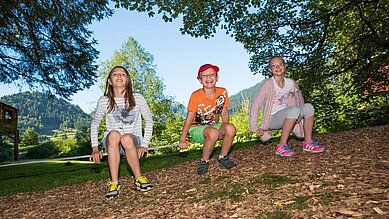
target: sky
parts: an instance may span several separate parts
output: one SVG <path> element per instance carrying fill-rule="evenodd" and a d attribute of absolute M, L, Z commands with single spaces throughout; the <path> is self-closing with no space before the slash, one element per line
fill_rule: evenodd
<path fill-rule="evenodd" d="M 225 87 L 230 96 L 235 94 L 242 90 L 254 86 L 264 78 L 260 74 L 253 75 L 248 66 L 250 56 L 244 49 L 242 44 L 238 43 L 232 38 L 226 35 L 223 30 L 219 30 L 214 37 L 209 39 L 197 38 L 187 35 L 182 35 L 179 30 L 181 26 L 181 20 L 176 20 L 171 23 L 165 23 L 158 15 L 153 17 L 148 17 L 146 13 L 133 12 L 122 9 L 115 9 L 114 15 L 101 21 L 92 23 L 88 28 L 94 32 L 92 36 L 96 39 L 98 44 L 94 47 L 100 52 L 97 64 L 112 58 L 114 51 L 119 50 L 129 37 L 133 37 L 146 51 L 153 55 L 157 73 L 162 79 L 165 86 L 165 95 L 171 96 L 186 107 L 191 93 L 202 86 L 196 78 L 199 67 L 204 64 L 208 63 L 216 65 L 220 68 L 218 86 Z M 70 97 L 70 102 L 81 107 L 86 113 L 90 113 L 95 109 L 97 100 L 103 93 L 96 82 L 91 88 L 78 92 Z M 0 96 L 8 95 L 28 90 L 28 88 L 21 89 L 13 84 L 0 84 Z"/>

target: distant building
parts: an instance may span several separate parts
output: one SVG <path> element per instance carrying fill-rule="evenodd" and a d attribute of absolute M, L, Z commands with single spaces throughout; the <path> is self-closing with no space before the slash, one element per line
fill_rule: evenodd
<path fill-rule="evenodd" d="M 15 161 L 19 160 L 19 140 L 18 119 L 18 109 L 4 103 L 0 102 L 0 137 L 6 136 L 13 140 L 14 146 L 14 159 Z M 5 147 L 3 144 L 2 149 L 2 159 L 4 162 L 5 152 Z"/>

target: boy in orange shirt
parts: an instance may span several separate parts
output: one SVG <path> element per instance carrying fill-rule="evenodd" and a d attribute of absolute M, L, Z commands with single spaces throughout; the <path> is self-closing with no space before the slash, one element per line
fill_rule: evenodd
<path fill-rule="evenodd" d="M 191 135 L 194 141 L 203 144 L 202 158 L 200 159 L 197 170 L 198 175 L 203 175 L 208 172 L 209 160 L 215 144 L 218 139 L 223 139 L 222 146 L 218 161 L 224 168 L 229 169 L 236 166 L 236 165 L 228 156 L 236 131 L 235 126 L 231 123 L 229 123 L 228 107 L 230 103 L 226 89 L 221 87 L 216 87 L 216 83 L 219 78 L 218 73 L 219 69 L 216 65 L 206 64 L 199 67 L 197 79 L 204 86 L 192 93 L 188 105 L 188 110 L 186 119 L 183 127 L 179 145 L 180 148 L 187 148 L 190 143 L 186 140 L 187 134 Z M 223 121 L 220 122 L 220 116 Z"/>

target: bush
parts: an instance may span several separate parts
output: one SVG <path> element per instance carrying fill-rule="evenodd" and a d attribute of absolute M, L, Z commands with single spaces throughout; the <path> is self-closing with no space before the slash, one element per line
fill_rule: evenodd
<path fill-rule="evenodd" d="M 0 159 L 2 162 L 7 161 L 12 161 L 14 158 L 14 151 L 13 144 L 9 142 L 4 139 L 0 138 L 0 145 L 1 155 Z M 3 152 L 3 148 L 4 146 L 4 150 Z"/>
<path fill-rule="evenodd" d="M 53 158 L 59 155 L 60 151 L 58 147 L 56 146 L 54 142 L 50 141 L 48 141 L 36 146 L 29 149 L 28 150 L 26 156 L 27 159 L 36 159 L 49 158 Z"/>

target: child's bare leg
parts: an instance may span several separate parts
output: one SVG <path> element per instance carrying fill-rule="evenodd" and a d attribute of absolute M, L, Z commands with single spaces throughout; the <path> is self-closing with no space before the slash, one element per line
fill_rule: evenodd
<path fill-rule="evenodd" d="M 221 127 L 220 128 L 220 136 L 218 137 L 223 137 L 222 147 L 221 150 L 220 155 L 223 156 L 227 156 L 230 149 L 232 145 L 232 143 L 236 133 L 236 129 L 234 125 L 230 123 L 222 123 Z"/>
<path fill-rule="evenodd" d="M 314 116 L 310 116 L 312 117 L 305 118 L 303 123 L 304 133 L 304 138 L 305 142 L 312 140 L 312 133 L 314 120 Z"/>
<path fill-rule="evenodd" d="M 125 150 L 125 155 L 128 163 L 134 175 L 135 179 L 141 176 L 140 169 L 139 159 L 138 157 L 137 146 L 135 136 L 127 134 L 126 134 L 122 136 L 121 141 L 122 145 Z"/>
<path fill-rule="evenodd" d="M 219 136 L 219 131 L 216 129 L 212 127 L 206 127 L 203 132 L 203 135 L 205 140 L 203 145 L 202 158 L 204 160 L 209 160 L 210 156 L 212 152 L 216 141 L 218 140 Z"/>
<path fill-rule="evenodd" d="M 115 131 L 111 131 L 107 136 L 106 140 L 107 142 L 107 149 L 109 166 L 111 178 L 112 181 L 117 182 L 118 180 L 118 175 L 120 160 L 120 138 L 121 136 L 119 132 Z"/>
<path fill-rule="evenodd" d="M 287 141 L 290 134 L 291 133 L 296 122 L 296 119 L 288 118 L 287 117 L 284 121 L 282 128 L 282 131 L 280 140 L 280 144 L 287 144 Z"/>

